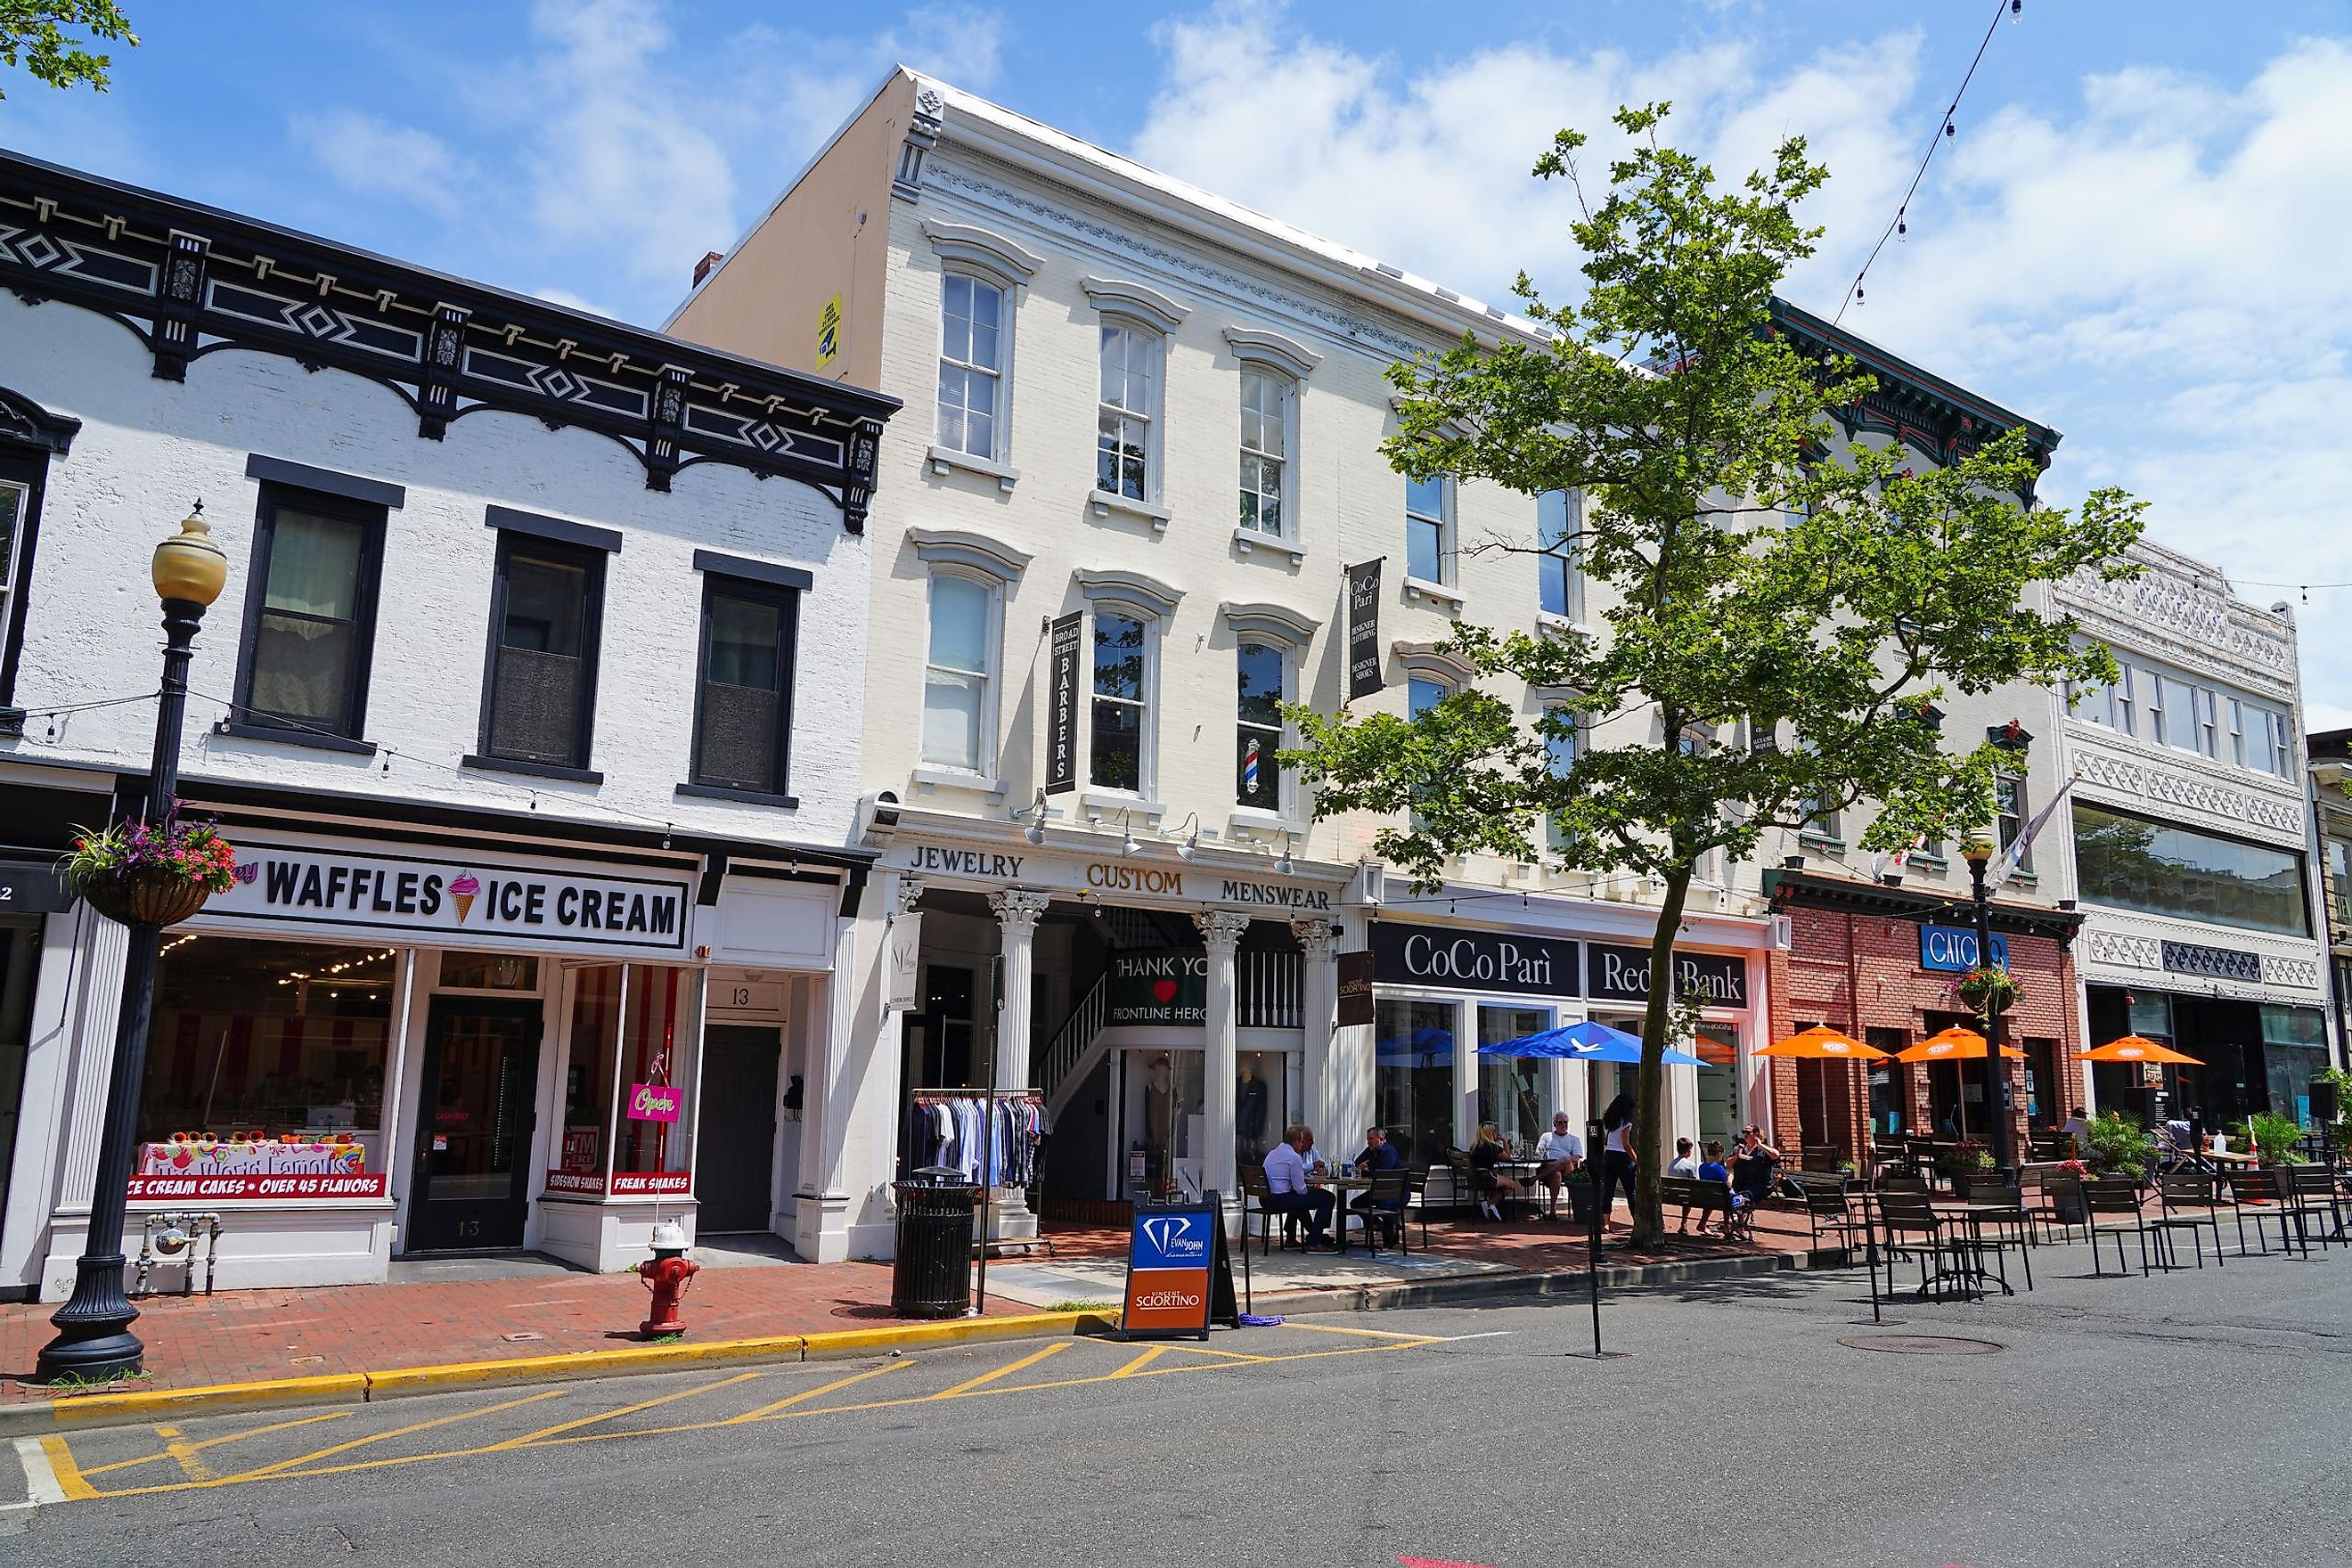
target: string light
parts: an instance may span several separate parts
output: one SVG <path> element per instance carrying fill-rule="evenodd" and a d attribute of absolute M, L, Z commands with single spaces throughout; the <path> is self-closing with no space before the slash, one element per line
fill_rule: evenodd
<path fill-rule="evenodd" d="M 1846 308 L 1864 303 L 1863 280 L 1888 241 L 1907 234 L 1907 205 L 1915 198 L 1936 153 L 1945 142 L 1957 139 L 1956 115 L 2004 14 L 2014 23 L 2021 16 L 2021 0 L 1998 0 L 1990 21 L 1966 73 L 1939 121 L 1939 132 L 1932 135 L 1912 180 L 1896 211 L 1859 269 L 1832 324 L 1842 319 Z"/>

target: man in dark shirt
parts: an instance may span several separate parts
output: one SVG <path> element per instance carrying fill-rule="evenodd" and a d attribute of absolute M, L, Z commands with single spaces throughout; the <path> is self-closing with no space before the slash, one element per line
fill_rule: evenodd
<path fill-rule="evenodd" d="M 1374 1127 L 1366 1130 L 1364 1150 L 1355 1158 L 1354 1164 L 1359 1173 L 1368 1174 L 1380 1171 L 1394 1169 L 1403 1165 L 1402 1157 L 1389 1142 L 1383 1128 Z"/>

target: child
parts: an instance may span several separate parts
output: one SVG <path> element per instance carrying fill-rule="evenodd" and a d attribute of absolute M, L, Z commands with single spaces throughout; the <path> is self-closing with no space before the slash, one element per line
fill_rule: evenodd
<path fill-rule="evenodd" d="M 1725 1150 L 1721 1141 L 1709 1141 L 1705 1149 L 1706 1160 L 1696 1167 L 1698 1180 L 1722 1184 L 1731 1194 L 1731 1203 L 1735 1211 L 1746 1208 L 1751 1201 L 1748 1194 L 1732 1190 L 1730 1172 L 1724 1161 Z M 1732 1219 L 1727 1215 L 1722 1226 L 1722 1234 L 1728 1237 L 1732 1233 Z"/>
<path fill-rule="evenodd" d="M 1693 1156 L 1694 1145 L 1692 1140 L 1685 1138 L 1677 1138 L 1675 1147 L 1676 1157 L 1670 1164 L 1666 1173 L 1668 1177 L 1695 1180 L 1699 1179 L 1699 1169 Z M 1680 1229 L 1687 1232 L 1689 1209 L 1685 1205 L 1682 1211 Z"/>

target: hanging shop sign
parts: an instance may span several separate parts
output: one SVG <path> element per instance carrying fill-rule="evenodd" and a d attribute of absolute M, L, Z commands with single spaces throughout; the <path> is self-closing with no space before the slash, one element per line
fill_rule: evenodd
<path fill-rule="evenodd" d="M 1113 953 L 1106 984 L 1107 1023 L 1110 1025 L 1173 1025 L 1199 1026 L 1205 1023 L 1207 954 L 1201 949 L 1163 948 L 1118 952 Z"/>
<path fill-rule="evenodd" d="M 1052 795 L 1073 792 L 1076 786 L 1076 743 L 1078 730 L 1078 693 L 1081 642 L 1085 614 L 1074 611 L 1050 623 L 1050 703 L 1047 732 L 1048 752 L 1045 794 Z"/>
<path fill-rule="evenodd" d="M 1341 1027 L 1373 1025 L 1376 1018 L 1376 960 L 1374 952 L 1364 950 L 1339 952 L 1336 958 L 1337 1000 L 1336 1025 Z"/>
<path fill-rule="evenodd" d="M 1345 567 L 1347 606 L 1348 690 L 1350 700 L 1374 694 L 1384 689 L 1383 663 L 1380 648 L 1379 607 L 1382 559 Z"/>
<path fill-rule="evenodd" d="M 921 937 L 922 913 L 915 910 L 898 914 L 890 924 L 885 941 L 884 969 L 886 986 L 885 1011 L 913 1012 L 920 1008 Z"/>
<path fill-rule="evenodd" d="M 54 861 L 0 860 L 0 915 L 62 913 L 72 908 L 74 897 L 66 889 Z"/>
<path fill-rule="evenodd" d="M 1920 966 L 1926 970 L 1954 973 L 1963 973 L 1979 966 L 1978 932 L 1969 928 L 1926 924 L 1920 928 Z M 2010 967 L 2010 953 L 2005 935 L 1994 933 L 1989 938 L 1992 964 L 2004 970 Z"/>
<path fill-rule="evenodd" d="M 1650 995 L 1652 956 L 1649 948 L 1591 943 L 1587 953 L 1587 994 L 1595 1000 L 1646 1001 Z M 1748 1005 L 1746 960 L 1740 956 L 1676 952 L 1674 956 L 1674 993 L 1677 1000 L 1695 992 L 1703 994 L 1709 1006 L 1743 1007 Z"/>
<path fill-rule="evenodd" d="M 205 905 L 205 919 L 410 937 L 446 946 L 561 946 L 668 956 L 685 951 L 691 888 L 686 879 L 423 856 L 365 854 L 240 841 L 235 883 Z"/>
<path fill-rule="evenodd" d="M 1376 979 L 1383 984 L 1425 985 L 1552 996 L 1578 995 L 1580 944 L 1577 941 L 1524 934 L 1374 921 L 1370 941 Z"/>
<path fill-rule="evenodd" d="M 675 1124 L 679 1119 L 682 1100 L 680 1091 L 673 1086 L 635 1082 L 631 1088 L 625 1116 L 629 1120 Z"/>

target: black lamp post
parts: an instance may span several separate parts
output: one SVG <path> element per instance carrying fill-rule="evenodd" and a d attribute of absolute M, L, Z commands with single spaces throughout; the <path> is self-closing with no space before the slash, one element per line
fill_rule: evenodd
<path fill-rule="evenodd" d="M 2005 1184 L 2011 1179 L 2016 1169 L 2011 1135 L 2006 1070 L 2001 1056 L 2002 1011 L 1990 1005 L 1985 1008 L 1989 1117 L 1996 1178 Z M 1970 869 L 1975 931 L 1978 938 L 1978 965 L 1982 968 L 1995 968 L 1990 935 L 1990 896 L 1986 875 L 1992 850 L 1989 845 L 1975 841 L 1962 849 Z"/>
<path fill-rule="evenodd" d="M 141 1371 L 144 1347 L 131 1327 L 139 1313 L 124 1295 L 122 1237 L 162 928 L 153 922 L 130 924 L 121 1003 L 87 1237 L 71 1298 L 51 1319 L 58 1333 L 39 1353 L 37 1376 L 39 1380 L 99 1379 Z M 149 784 L 140 816 L 150 823 L 160 821 L 175 794 L 192 642 L 205 610 L 218 596 L 226 580 L 226 556 L 210 536 L 199 502 L 176 534 L 156 546 L 151 574 L 161 601 L 166 641 Z"/>

